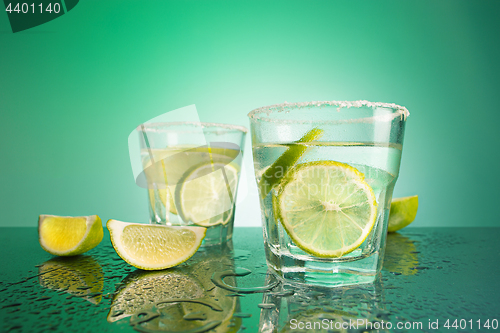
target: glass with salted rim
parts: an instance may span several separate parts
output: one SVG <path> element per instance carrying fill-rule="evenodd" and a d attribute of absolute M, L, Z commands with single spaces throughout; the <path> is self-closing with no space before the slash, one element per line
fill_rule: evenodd
<path fill-rule="evenodd" d="M 244 141 L 247 129 L 241 126 L 211 123 L 193 122 L 172 122 L 168 123 L 148 123 L 137 127 L 140 144 L 142 171 L 136 181 L 139 186 L 147 188 L 151 223 L 178 226 L 199 226 L 208 228 L 203 242 L 203 246 L 222 244 L 232 238 L 237 188 L 240 172 Z"/>
<path fill-rule="evenodd" d="M 383 261 L 389 212 L 394 186 L 399 173 L 405 123 L 409 113 L 406 108 L 393 104 L 362 101 L 343 102 L 335 101 L 288 103 L 259 108 L 249 113 L 252 137 L 252 146 L 256 178 L 259 190 L 267 264 L 277 276 L 291 282 L 330 286 L 337 286 L 372 282 L 381 269 Z"/>

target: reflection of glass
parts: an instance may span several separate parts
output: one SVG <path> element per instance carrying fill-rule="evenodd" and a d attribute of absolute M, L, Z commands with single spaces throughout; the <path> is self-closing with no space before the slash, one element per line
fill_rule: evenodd
<path fill-rule="evenodd" d="M 316 286 L 282 284 L 280 287 L 271 292 L 264 294 L 262 303 L 258 306 L 262 308 L 260 319 L 259 332 L 263 333 L 286 332 L 353 332 L 378 331 L 383 332 L 381 324 L 383 320 L 387 319 L 387 312 L 383 307 L 383 289 L 378 278 L 373 283 L 354 286 L 346 286 L 334 288 L 328 288 Z"/>
<path fill-rule="evenodd" d="M 130 316 L 130 323 L 137 331 L 202 332 L 212 329 L 216 332 L 237 332 L 241 324 L 241 319 L 237 318 L 233 319 L 233 314 L 239 310 L 239 299 L 232 292 L 219 288 L 212 283 L 211 277 L 214 272 L 234 269 L 232 255 L 232 243 L 230 242 L 222 246 L 213 246 L 200 249 L 190 260 L 189 265 L 184 264 L 172 269 L 162 271 L 148 272 L 137 270 L 128 275 L 122 282 L 115 294 L 108 317 L 108 322 L 114 322 Z M 235 283 L 234 278 L 228 276 L 229 283 Z"/>
<path fill-rule="evenodd" d="M 207 232 L 203 245 L 220 244 L 232 238 L 235 203 L 246 129 L 239 126 L 205 123 L 187 123 L 153 123 L 141 125 L 137 129 L 140 141 L 143 172 L 137 179 L 139 185 L 148 188 L 148 195 L 151 219 L 152 223 L 172 225 L 190 225 L 207 227 Z"/>
<path fill-rule="evenodd" d="M 408 111 L 397 105 L 358 101 L 354 102 L 315 102 L 277 105 L 254 110 L 249 115 L 251 124 L 253 152 L 256 178 L 259 185 L 267 263 L 280 277 L 302 283 L 324 285 L 344 285 L 371 282 L 381 269 L 384 252 L 389 208 L 393 190 L 399 171 L 405 122 Z M 322 251 L 327 251 L 336 245 L 328 255 L 320 255 Z"/>
<path fill-rule="evenodd" d="M 87 256 L 78 256 L 74 257 L 59 257 L 47 261 L 39 267 L 39 284 L 44 287 L 54 290 L 63 291 L 75 296 L 83 298 L 92 303 L 97 304 L 101 301 L 103 286 L 103 271 L 98 262 L 91 257 Z"/>
<path fill-rule="evenodd" d="M 419 266 L 418 253 L 415 243 L 410 239 L 398 233 L 389 233 L 387 236 L 387 242 L 383 269 L 397 275 L 399 274 L 406 275 L 414 275 L 418 270 L 414 268 Z"/>

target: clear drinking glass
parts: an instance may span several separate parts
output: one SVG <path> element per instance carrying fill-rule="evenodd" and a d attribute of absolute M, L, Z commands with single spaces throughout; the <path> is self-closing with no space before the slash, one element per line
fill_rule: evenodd
<path fill-rule="evenodd" d="M 240 126 L 222 124 L 191 122 L 178 122 L 174 123 L 150 123 L 141 125 L 137 129 L 139 135 L 143 172 L 137 179 L 138 184 L 147 188 L 151 223 L 158 224 L 187 226 L 186 225 L 207 227 L 207 232 L 202 245 L 221 244 L 232 238 L 236 197 L 245 137 L 247 129 Z"/>
<path fill-rule="evenodd" d="M 409 114 L 406 108 L 394 104 L 372 103 L 365 101 L 343 102 L 331 101 L 274 105 L 257 109 L 249 113 L 252 136 L 252 144 L 256 178 L 259 190 L 267 264 L 279 277 L 300 283 L 333 286 L 372 282 L 382 267 L 387 229 L 388 216 L 393 190 L 399 171 L 405 123 Z"/>

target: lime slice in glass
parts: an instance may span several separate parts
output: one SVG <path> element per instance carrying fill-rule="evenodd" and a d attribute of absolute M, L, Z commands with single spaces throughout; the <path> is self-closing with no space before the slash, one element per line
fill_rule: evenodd
<path fill-rule="evenodd" d="M 273 196 L 273 206 L 276 216 L 292 240 L 304 251 L 318 257 L 340 257 L 358 248 L 366 238 L 375 224 L 377 212 L 377 205 L 373 189 L 364 181 L 364 175 L 354 168 L 346 164 L 332 161 L 318 161 L 300 164 L 291 169 L 280 185 L 277 196 Z"/>
<path fill-rule="evenodd" d="M 182 219 L 187 222 L 191 222 L 204 227 L 208 227 L 220 224 L 225 225 L 232 217 L 233 213 L 233 209 L 238 180 L 238 171 L 237 167 L 231 164 L 217 163 L 205 164 L 188 171 L 183 178 L 181 183 L 177 185 L 176 192 L 176 200 L 179 213 Z"/>

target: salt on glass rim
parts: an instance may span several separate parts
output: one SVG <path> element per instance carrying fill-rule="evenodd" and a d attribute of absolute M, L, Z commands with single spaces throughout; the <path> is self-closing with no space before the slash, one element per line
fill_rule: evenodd
<path fill-rule="evenodd" d="M 411 114 L 409 112 L 405 107 L 392 103 L 371 102 L 364 100 L 360 100 L 356 101 L 315 101 L 307 102 L 289 103 L 287 102 L 258 108 L 251 111 L 248 115 L 249 119 L 261 120 L 270 122 L 291 123 L 313 123 L 316 121 L 304 120 L 276 119 L 269 118 L 270 113 L 289 111 L 293 109 L 299 109 L 316 107 L 335 106 L 338 113 L 343 108 L 359 108 L 364 106 L 373 108 L 380 107 L 392 109 L 395 111 L 389 118 L 385 117 L 388 120 L 393 119 L 399 116 L 404 120 Z M 340 120 L 330 121 L 332 123 L 347 122 L 363 122 L 373 120 L 378 120 L 380 116 L 366 118 L 346 120 Z M 329 121 L 322 120 L 321 123 L 331 123 Z M 267 117 L 260 115 L 264 113 Z"/>
<path fill-rule="evenodd" d="M 231 130 L 247 133 L 248 129 L 242 126 L 236 125 L 232 125 L 219 123 L 197 122 L 161 122 L 157 123 L 147 123 L 139 125 L 137 128 L 138 131 L 155 132 L 163 132 L 169 130 L 165 128 L 159 128 L 162 127 L 179 126 L 186 125 L 196 127 L 200 127 L 209 129 L 212 128 L 217 131 L 223 129 L 233 131 Z"/>

